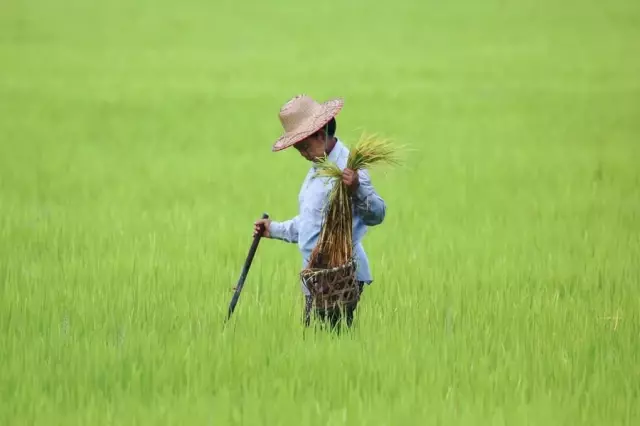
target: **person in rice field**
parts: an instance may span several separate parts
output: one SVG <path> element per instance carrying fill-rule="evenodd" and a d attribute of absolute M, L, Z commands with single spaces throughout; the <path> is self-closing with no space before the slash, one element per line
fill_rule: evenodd
<path fill-rule="evenodd" d="M 255 222 L 254 236 L 260 232 L 260 225 L 264 225 L 263 237 L 297 244 L 302 257 L 302 267 L 305 268 L 320 235 L 323 218 L 323 211 L 331 189 L 321 178 L 314 177 L 316 161 L 326 154 L 329 160 L 337 164 L 342 171 L 342 181 L 347 186 L 354 205 L 353 226 L 354 255 L 357 263 L 356 277 L 359 289 L 359 294 L 356 301 L 345 309 L 347 327 L 351 327 L 354 317 L 354 313 L 365 285 L 373 282 L 368 260 L 362 242 L 368 227 L 380 225 L 385 218 L 386 206 L 384 199 L 377 193 L 366 170 L 355 171 L 346 168 L 349 150 L 336 135 L 337 122 L 336 117 L 343 107 L 343 99 L 333 99 L 323 103 L 318 102 L 306 95 L 297 95 L 284 104 L 280 110 L 279 116 L 284 132 L 273 144 L 272 151 L 277 152 L 292 147 L 306 160 L 312 163 L 299 192 L 299 210 L 297 215 L 289 220 L 279 221 L 268 219 L 260 219 Z M 341 318 L 340 312 L 323 312 L 316 310 L 316 316 L 323 321 L 329 320 L 332 328 L 336 326 Z M 310 292 L 301 280 L 301 289 L 306 298 L 305 312 L 307 324 L 311 300 Z"/>

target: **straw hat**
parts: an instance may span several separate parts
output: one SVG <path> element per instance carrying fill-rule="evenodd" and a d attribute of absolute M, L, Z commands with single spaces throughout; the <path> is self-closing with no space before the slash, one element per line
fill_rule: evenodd
<path fill-rule="evenodd" d="M 282 124 L 284 131 L 283 135 L 273 144 L 272 151 L 274 152 L 283 150 L 303 140 L 314 133 L 319 130 L 340 112 L 344 104 L 343 100 L 338 98 L 330 100 L 321 104 L 317 102 L 307 95 L 297 95 L 287 102 L 281 109 L 279 113 L 279 118 Z"/>

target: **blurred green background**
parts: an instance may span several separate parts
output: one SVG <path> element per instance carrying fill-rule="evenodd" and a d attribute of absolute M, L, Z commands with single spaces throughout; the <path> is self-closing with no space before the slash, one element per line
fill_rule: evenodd
<path fill-rule="evenodd" d="M 635 424 L 639 418 L 640 197 L 640 3 L 631 0 L 597 1 L 328 1 L 306 4 L 280 0 L 270 2 L 11 0 L 0 5 L 0 387 L 2 424 L 541 424 Z M 335 339 L 322 334 L 303 341 L 300 327 L 299 256 L 295 246 L 267 240 L 261 244 L 230 330 L 222 331 L 222 320 L 251 240 L 252 223 L 264 210 L 280 221 L 296 215 L 297 193 L 309 166 L 294 152 L 270 153 L 281 130 L 277 115 L 281 104 L 300 92 L 321 100 L 342 96 L 346 106 L 338 118 L 338 137 L 353 145 L 362 131 L 377 132 L 411 148 L 402 168 L 372 172 L 374 184 L 388 204 L 387 220 L 364 239 L 376 282 L 366 289 L 354 338 Z"/>

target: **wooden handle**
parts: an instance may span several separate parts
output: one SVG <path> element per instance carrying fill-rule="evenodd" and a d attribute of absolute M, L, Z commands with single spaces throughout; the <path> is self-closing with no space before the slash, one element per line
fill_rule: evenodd
<path fill-rule="evenodd" d="M 243 268 L 230 304 L 229 306 L 227 320 L 231 317 L 237 303 L 245 281 L 248 274 L 249 269 L 251 265 L 258 246 L 260 240 L 264 231 L 264 225 L 260 224 L 260 232 L 255 235 L 247 256 L 244 263 Z M 263 213 L 262 219 L 268 219 L 269 217 L 268 213 Z"/>

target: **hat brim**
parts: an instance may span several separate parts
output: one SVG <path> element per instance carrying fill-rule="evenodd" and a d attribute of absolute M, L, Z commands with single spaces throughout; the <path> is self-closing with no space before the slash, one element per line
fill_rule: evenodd
<path fill-rule="evenodd" d="M 328 123 L 331 119 L 336 117 L 343 107 L 344 103 L 343 99 L 337 98 L 325 102 L 321 104 L 322 110 L 317 114 L 307 120 L 295 130 L 290 132 L 285 133 L 279 138 L 275 142 L 272 147 L 273 152 L 281 151 L 290 147 L 298 143 L 319 130 Z"/>

